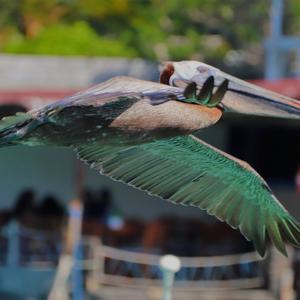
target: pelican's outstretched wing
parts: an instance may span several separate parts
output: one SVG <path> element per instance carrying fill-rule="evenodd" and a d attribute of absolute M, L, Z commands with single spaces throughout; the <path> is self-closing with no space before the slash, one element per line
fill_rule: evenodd
<path fill-rule="evenodd" d="M 282 253 L 286 254 L 285 241 L 296 246 L 300 246 L 300 226 L 296 221 L 277 200 L 264 180 L 247 164 L 207 144 L 193 136 L 187 136 L 161 140 L 128 148 L 105 146 L 100 146 L 96 143 L 76 148 L 79 158 L 106 175 L 152 194 L 176 203 L 195 206 L 205 210 L 235 228 L 239 228 L 246 238 L 253 241 L 256 249 L 263 256 L 265 252 L 268 237 Z"/>

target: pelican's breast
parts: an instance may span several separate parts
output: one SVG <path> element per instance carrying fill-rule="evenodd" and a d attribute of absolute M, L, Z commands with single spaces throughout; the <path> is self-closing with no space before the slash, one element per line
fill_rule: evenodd
<path fill-rule="evenodd" d="M 177 101 L 169 101 L 159 105 L 151 105 L 147 99 L 144 99 L 137 102 L 115 119 L 110 126 L 115 128 L 132 131 L 149 131 L 170 128 L 182 130 L 190 132 L 213 125 L 219 120 L 222 114 L 221 110 L 217 108 L 209 108 L 201 105 L 193 104 L 189 104 Z"/>

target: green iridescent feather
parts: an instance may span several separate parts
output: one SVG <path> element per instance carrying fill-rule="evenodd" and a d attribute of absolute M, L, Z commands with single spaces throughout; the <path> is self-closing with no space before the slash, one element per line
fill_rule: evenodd
<path fill-rule="evenodd" d="M 11 129 L 9 128 L 14 128 L 17 124 L 21 125 L 25 122 L 33 118 L 29 114 L 21 112 L 19 112 L 15 114 L 17 115 L 9 116 L 5 117 L 0 120 L 0 132 L 6 130 Z"/>
<path fill-rule="evenodd" d="M 152 194 L 179 204 L 195 206 L 205 210 L 209 213 L 226 222 L 234 228 L 238 228 L 248 240 L 253 241 L 255 247 L 262 257 L 265 253 L 267 241 L 269 238 L 281 252 L 286 254 L 285 241 L 299 247 L 300 229 L 298 222 L 285 210 L 272 193 L 265 181 L 246 163 L 232 157 L 192 136 L 187 136 L 163 140 L 126 148 L 121 147 L 101 146 L 97 144 L 92 144 L 85 146 L 77 147 L 76 150 L 80 158 L 102 173 Z"/>

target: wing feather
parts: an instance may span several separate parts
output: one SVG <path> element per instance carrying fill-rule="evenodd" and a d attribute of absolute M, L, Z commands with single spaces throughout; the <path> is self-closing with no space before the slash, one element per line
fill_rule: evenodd
<path fill-rule="evenodd" d="M 285 209 L 274 196 L 267 184 L 248 164 L 221 151 L 192 136 L 173 138 L 130 147 L 123 147 L 101 146 L 93 144 L 75 148 L 80 158 L 102 173 L 142 190 L 179 204 L 195 206 L 205 210 L 219 219 L 226 222 L 234 228 L 238 228 L 247 239 L 253 241 L 256 249 L 263 257 L 265 253 L 267 241 L 271 240 L 281 253 L 286 254 L 285 241 L 296 246 L 300 245 L 300 225 Z"/>

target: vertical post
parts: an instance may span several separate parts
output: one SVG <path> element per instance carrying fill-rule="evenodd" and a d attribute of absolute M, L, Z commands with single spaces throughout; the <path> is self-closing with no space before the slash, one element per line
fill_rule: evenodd
<path fill-rule="evenodd" d="M 181 263 L 178 257 L 173 255 L 166 255 L 161 257 L 160 262 L 160 267 L 163 273 L 163 300 L 171 300 L 172 296 L 172 288 L 173 286 L 175 273 L 179 271 L 181 266 Z"/>
<path fill-rule="evenodd" d="M 102 241 L 97 238 L 92 238 L 91 241 L 91 256 L 90 258 L 93 263 L 93 268 L 91 272 L 90 280 L 88 282 L 87 280 L 88 288 L 89 290 L 95 292 L 96 294 L 98 290 L 100 285 L 102 284 L 104 273 L 105 256 L 101 254 L 101 249 L 102 243 L 100 242 Z"/>
<path fill-rule="evenodd" d="M 81 237 L 81 230 L 82 216 L 82 212 L 83 210 L 81 201 L 79 199 L 75 199 L 70 202 L 69 209 L 69 219 L 67 232 L 66 241 L 66 252 L 71 254 L 73 253 L 76 246 L 80 241 Z"/>
<path fill-rule="evenodd" d="M 283 15 L 284 7 L 283 0 L 274 0 L 272 1 L 271 10 L 271 37 L 273 38 L 277 38 L 282 36 Z"/>
<path fill-rule="evenodd" d="M 287 247 L 288 257 L 285 257 L 274 248 L 276 247 L 272 247 L 271 252 L 270 276 L 270 287 L 273 293 L 278 299 L 283 300 L 290 300 L 294 299 L 293 280 L 293 272 L 292 263 L 293 251 L 292 247 Z"/>
<path fill-rule="evenodd" d="M 77 160 L 75 162 L 75 187 L 77 198 L 70 203 L 69 210 L 69 240 L 67 244 L 72 254 L 73 260 L 73 268 L 71 277 L 72 297 L 75 300 L 84 300 L 84 284 L 83 273 L 80 268 L 80 264 L 83 259 L 83 251 L 81 239 L 82 224 L 83 210 L 83 205 L 81 200 L 83 179 L 84 175 L 84 171 L 82 167 L 82 163 Z"/>
<path fill-rule="evenodd" d="M 285 59 L 284 58 L 284 52 L 280 48 L 283 37 L 282 27 L 283 21 L 283 17 L 284 7 L 283 0 L 273 0 L 271 5 L 270 28 L 270 35 L 266 42 L 266 53 L 265 74 L 265 78 L 271 80 L 278 79 L 283 75 Z"/>
<path fill-rule="evenodd" d="M 8 248 L 7 265 L 12 268 L 17 268 L 20 263 L 20 243 L 19 228 L 19 224 L 16 222 L 12 222 L 8 225 L 7 232 L 8 244 Z"/>
<path fill-rule="evenodd" d="M 73 200 L 70 205 L 69 213 L 70 217 L 69 232 L 69 236 L 67 246 L 71 251 L 73 259 L 73 268 L 71 277 L 72 293 L 72 298 L 75 300 L 84 300 L 84 293 L 82 271 L 80 268 L 80 263 L 83 258 L 81 238 L 81 232 L 82 214 L 83 210 L 81 200 Z"/>
<path fill-rule="evenodd" d="M 65 252 L 61 255 L 57 269 L 57 271 L 52 288 L 48 296 L 48 300 L 69 300 L 68 280 L 71 274 L 71 282 L 72 298 L 78 300 L 84 300 L 83 284 L 82 273 L 78 266 L 78 262 L 82 261 L 82 250 L 80 241 L 81 231 L 82 207 L 80 200 L 72 200 L 69 206 L 69 220 L 67 230 L 65 249 Z"/>
<path fill-rule="evenodd" d="M 56 273 L 51 291 L 49 293 L 47 300 L 70 300 L 69 294 L 68 283 L 68 279 L 70 278 L 70 274 L 73 266 L 73 262 L 71 256 L 66 254 L 62 254 L 59 260 L 59 262 L 57 267 L 57 271 Z"/>
<path fill-rule="evenodd" d="M 82 167 L 76 159 L 74 172 L 75 176 L 75 188 L 77 199 L 70 202 L 69 209 L 69 216 L 66 236 L 64 253 L 61 254 L 56 274 L 53 285 L 47 300 L 55 300 L 59 299 L 64 300 L 69 300 L 69 280 L 71 275 L 71 286 L 73 299 L 80 300 L 84 300 L 84 293 L 82 272 L 79 267 L 78 264 L 82 259 L 81 230 L 83 209 L 81 200 L 80 199 L 84 173 Z"/>
<path fill-rule="evenodd" d="M 296 77 L 300 77 L 300 49 L 298 48 L 296 53 L 297 61 L 296 69 L 295 73 Z"/>

